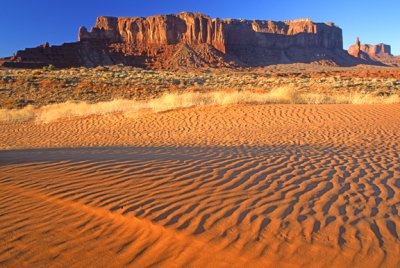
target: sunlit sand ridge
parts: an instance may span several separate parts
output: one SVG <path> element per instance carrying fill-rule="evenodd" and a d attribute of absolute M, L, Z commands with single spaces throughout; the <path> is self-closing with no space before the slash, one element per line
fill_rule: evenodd
<path fill-rule="evenodd" d="M 399 143 L 400 105 L 233 105 L 190 108 L 158 113 L 144 113 L 139 116 L 127 116 L 122 113 L 60 120 L 49 123 L 25 122 L 0 124 L 0 146 L 5 149 L 59 147 L 59 149 L 13 150 L 0 152 L 0 262 L 6 266 L 124 266 L 203 267 L 207 265 L 236 267 L 250 266 L 315 267 L 395 267 L 400 265 L 399 218 L 400 178 Z"/>

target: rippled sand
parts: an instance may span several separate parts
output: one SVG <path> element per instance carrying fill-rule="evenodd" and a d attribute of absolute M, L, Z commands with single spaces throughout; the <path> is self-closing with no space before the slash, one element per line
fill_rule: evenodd
<path fill-rule="evenodd" d="M 185 109 L 156 114 L 146 113 L 134 118 L 119 114 L 73 119 L 47 124 L 24 123 L 0 124 L 0 146 L 6 150 L 0 151 L 0 266 L 123 266 L 202 267 L 207 266 L 295 267 L 299 266 L 316 267 L 400 267 L 400 200 L 400 105 L 355 106 L 351 105 L 238 105 L 225 107 L 204 107 Z"/>

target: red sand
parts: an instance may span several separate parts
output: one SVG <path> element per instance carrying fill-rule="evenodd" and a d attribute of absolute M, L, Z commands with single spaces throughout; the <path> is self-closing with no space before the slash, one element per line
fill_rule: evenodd
<path fill-rule="evenodd" d="M 199 107 L 129 118 L 117 114 L 73 119 L 44 124 L 24 123 L 0 124 L 0 147 L 5 148 L 36 148 L 36 150 L 0 151 L 0 264 L 6 266 L 123 266 L 202 267 L 206 266 L 297 267 L 400 267 L 399 218 L 400 179 L 399 143 L 400 105 L 237 105 L 226 107 Z M 115 146 L 106 148 L 42 149 L 46 147 L 80 147 L 84 146 Z"/>

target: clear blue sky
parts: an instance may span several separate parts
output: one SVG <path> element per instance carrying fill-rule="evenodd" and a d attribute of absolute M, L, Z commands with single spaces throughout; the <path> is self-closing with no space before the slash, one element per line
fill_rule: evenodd
<path fill-rule="evenodd" d="M 202 12 L 212 17 L 233 18 L 283 20 L 301 18 L 309 18 L 317 22 L 334 22 L 343 29 L 344 39 L 344 49 L 354 42 L 358 35 L 362 42 L 374 44 L 382 42 L 392 45 L 392 53 L 400 55 L 400 35 L 399 31 L 400 19 L 400 0 L 369 1 L 363 0 L 271 0 L 148 0 L 10 0 L 1 0 L 0 5 L 0 57 L 10 55 L 17 50 L 29 47 L 34 47 L 47 41 L 53 44 L 76 41 L 79 27 L 83 25 L 89 29 L 94 25 L 96 17 L 101 15 L 120 16 L 142 16 L 177 13 L 184 11 Z"/>

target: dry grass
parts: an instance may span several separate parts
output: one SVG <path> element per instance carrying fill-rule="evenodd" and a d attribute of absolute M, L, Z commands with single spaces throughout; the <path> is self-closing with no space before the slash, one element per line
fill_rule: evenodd
<path fill-rule="evenodd" d="M 59 104 L 49 105 L 43 107 L 35 111 L 36 115 L 35 119 L 38 121 L 49 122 L 54 121 L 61 118 L 68 118 L 72 117 L 93 115 L 100 114 L 104 114 L 116 112 L 120 112 L 135 111 L 144 108 L 142 103 L 132 100 L 122 100 L 118 99 L 113 101 L 105 102 L 101 102 L 93 104 L 89 104 L 85 102 L 80 102 L 76 103 L 72 102 L 67 102 Z"/>
<path fill-rule="evenodd" d="M 282 87 L 273 90 L 268 93 L 259 93 L 248 91 L 241 91 L 227 92 L 221 91 L 205 93 L 166 94 L 160 98 L 151 100 L 146 104 L 155 112 L 160 112 L 180 108 L 207 105 L 219 105 L 242 104 L 391 104 L 400 103 L 400 98 L 398 95 L 384 96 L 377 96 L 366 94 L 357 93 L 351 94 L 346 94 L 330 96 L 316 93 L 298 93 L 293 89 L 286 87 Z"/>
<path fill-rule="evenodd" d="M 22 109 L 0 109 L 0 121 L 26 121 L 35 118 L 36 110 L 30 105 L 28 106 L 27 106 Z"/>
<path fill-rule="evenodd" d="M 103 114 L 117 112 L 123 112 L 126 116 L 133 117 L 137 116 L 138 112 L 145 109 L 155 112 L 161 112 L 181 108 L 209 105 L 253 104 L 391 104 L 400 103 L 400 99 L 399 95 L 384 96 L 356 93 L 351 93 L 331 96 L 315 93 L 299 93 L 288 87 L 282 87 L 270 91 L 269 93 L 259 93 L 248 91 L 235 91 L 231 92 L 221 91 L 203 93 L 167 94 L 161 97 L 146 102 L 142 101 L 128 100 L 116 100 L 91 104 L 84 102 L 69 102 L 44 106 L 38 109 L 28 106 L 22 109 L 0 110 L 0 121 L 21 121 L 34 120 L 40 122 L 51 122 L 63 118 L 67 118 Z"/>

